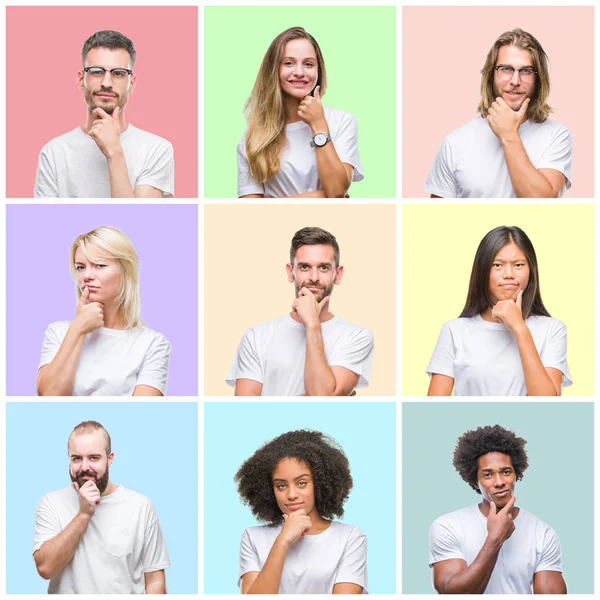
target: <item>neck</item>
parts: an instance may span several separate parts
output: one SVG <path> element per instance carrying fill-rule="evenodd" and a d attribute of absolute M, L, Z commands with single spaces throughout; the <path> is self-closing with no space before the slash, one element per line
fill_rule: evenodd
<path fill-rule="evenodd" d="M 481 503 L 478 505 L 480 510 L 484 517 L 488 517 L 490 510 L 490 502 L 484 499 L 483 499 Z M 510 512 L 514 519 L 518 514 L 520 509 L 514 505 Z M 497 507 L 497 512 L 503 508 L 501 507 Z"/>
<path fill-rule="evenodd" d="M 109 481 L 109 482 L 105 490 L 101 495 L 102 496 L 106 496 L 110 495 L 115 492 L 118 487 L 118 485 L 116 485 Z"/>
<path fill-rule="evenodd" d="M 91 110 L 88 107 L 87 114 L 86 123 L 81 126 L 82 131 L 87 134 L 93 125 L 94 121 L 98 119 L 93 115 Z M 120 133 L 124 133 L 128 126 L 127 122 L 125 121 L 124 114 L 124 110 L 120 110 L 118 116 L 120 128 Z"/>
<path fill-rule="evenodd" d="M 481 318 L 486 321 L 495 323 L 498 322 L 494 320 L 492 316 L 492 308 L 488 307 L 484 312 L 480 313 Z"/>
<path fill-rule="evenodd" d="M 125 320 L 117 309 L 117 308 L 112 305 L 106 304 L 103 306 L 104 320 L 104 327 L 110 329 L 117 329 L 117 330 L 125 328 Z"/>
<path fill-rule="evenodd" d="M 311 525 L 310 529 L 306 531 L 306 535 L 316 535 L 321 533 L 329 527 L 331 521 L 327 520 L 323 518 L 313 509 L 307 516 L 309 516 L 311 521 Z"/>
<path fill-rule="evenodd" d="M 302 121 L 298 114 L 298 107 L 300 103 L 300 100 L 288 96 L 284 98 L 285 109 L 286 115 L 286 124 Z"/>

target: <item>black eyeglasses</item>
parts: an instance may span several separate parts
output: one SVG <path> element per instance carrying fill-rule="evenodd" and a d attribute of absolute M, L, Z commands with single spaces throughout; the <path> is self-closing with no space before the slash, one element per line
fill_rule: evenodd
<path fill-rule="evenodd" d="M 512 79 L 516 70 L 513 66 L 507 65 L 499 65 L 494 67 L 497 72 L 500 79 L 503 80 L 508 80 Z M 537 73 L 532 67 L 525 67 L 518 70 L 519 77 L 522 81 L 527 82 L 531 81 Z"/>
<path fill-rule="evenodd" d="M 114 81 L 125 80 L 129 76 L 133 74 L 133 70 L 122 68 L 114 68 L 109 71 L 111 75 L 111 79 Z M 83 70 L 91 77 L 95 79 L 100 80 L 104 78 L 107 70 L 101 67 L 94 66 L 92 67 L 85 67 Z"/>

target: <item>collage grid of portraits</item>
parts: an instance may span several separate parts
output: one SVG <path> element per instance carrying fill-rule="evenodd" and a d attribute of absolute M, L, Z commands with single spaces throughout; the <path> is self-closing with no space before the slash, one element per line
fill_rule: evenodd
<path fill-rule="evenodd" d="M 85 205 L 87 223 L 104 209 L 129 211 L 126 222 L 144 221 L 133 212 L 139 201 L 54 199 L 50 205 L 18 193 L 10 198 L 9 188 L 17 189 L 15 170 L 19 165 L 10 160 L 10 130 L 36 128 L 35 121 L 78 122 L 80 115 L 60 114 L 64 95 L 74 107 L 82 98 L 75 96 L 75 87 L 51 91 L 51 79 L 35 82 L 36 94 L 51 94 L 52 111 L 45 111 L 38 96 L 33 104 L 10 90 L 10 75 L 17 67 L 10 62 L 10 10 L 29 6 L 20 2 L 1 2 L 0 32 L 8 44 L 0 44 L 0 64 L 6 64 L 8 76 L 0 78 L 0 141 L 6 158 L 0 161 L 0 189 L 4 190 L 0 212 L 0 596 L 10 598 L 33 598 L 45 591 L 30 559 L 33 515 L 30 502 L 25 509 L 20 504 L 29 486 L 11 490 L 11 479 L 29 482 L 41 479 L 50 491 L 65 484 L 65 432 L 84 419 L 114 419 L 113 446 L 117 458 L 127 466 L 116 470 L 120 484 L 142 491 L 164 489 L 147 493 L 156 506 L 175 512 L 182 507 L 193 506 L 195 512 L 177 515 L 170 535 L 177 539 L 177 552 L 170 552 L 173 568 L 178 559 L 188 572 L 178 571 L 178 586 L 171 593 L 188 597 L 189 595 L 234 596 L 240 532 L 255 522 L 247 507 L 241 507 L 232 482 L 235 471 L 217 473 L 214 463 L 227 464 L 229 469 L 245 450 L 258 447 L 279 433 L 291 430 L 296 421 L 300 428 L 310 428 L 311 421 L 326 433 L 329 423 L 339 421 L 335 436 L 351 458 L 356 495 L 359 481 L 369 482 L 370 493 L 349 501 L 347 513 L 368 515 L 368 523 L 386 518 L 394 534 L 380 540 L 373 534 L 376 557 L 369 551 L 369 578 L 376 592 L 389 597 L 416 596 L 434 592 L 427 577 L 427 541 L 420 540 L 417 550 L 405 536 L 414 530 L 410 521 L 422 523 L 425 515 L 408 512 L 419 508 L 412 494 L 438 507 L 437 515 L 474 502 L 473 493 L 452 471 L 451 456 L 436 454 L 439 445 L 426 448 L 427 439 L 443 438 L 448 429 L 461 432 L 479 425 L 503 423 L 519 435 L 520 419 L 539 434 L 531 434 L 528 450 L 538 463 L 532 461 L 521 487 L 523 497 L 532 499 L 536 510 L 546 502 L 554 505 L 550 514 L 560 510 L 576 514 L 585 493 L 589 493 L 585 506 L 593 506 L 586 516 L 594 524 L 582 544 L 588 550 L 585 564 L 591 567 L 585 583 L 573 586 L 576 595 L 593 593 L 598 588 L 594 573 L 599 573 L 598 466 L 600 464 L 600 449 L 593 443 L 600 424 L 598 416 L 598 374 L 600 373 L 600 218 L 595 203 L 597 156 L 594 151 L 600 136 L 595 107 L 598 96 L 600 45 L 592 43 L 593 53 L 586 64 L 594 65 L 591 73 L 577 71 L 576 63 L 582 57 L 573 58 L 573 75 L 585 76 L 593 130 L 585 156 L 575 154 L 574 160 L 588 160 L 592 172 L 588 173 L 587 194 L 578 195 L 576 181 L 563 199 L 504 199 L 453 200 L 427 198 L 425 192 L 407 194 L 409 181 L 423 167 L 414 168 L 410 158 L 426 151 L 404 136 L 416 120 L 406 112 L 422 102 L 428 110 L 443 112 L 467 104 L 473 110 L 479 89 L 469 88 L 455 97 L 452 87 L 439 89 L 437 66 L 457 63 L 456 82 L 460 84 L 464 52 L 455 55 L 436 45 L 435 33 L 446 27 L 449 39 L 469 39 L 477 25 L 461 18 L 470 10 L 483 10 L 483 2 L 464 0 L 460 4 L 440 0 L 434 3 L 378 1 L 370 10 L 386 10 L 387 25 L 395 29 L 394 53 L 382 58 L 382 63 L 362 64 L 359 74 L 347 65 L 342 78 L 332 76 L 330 82 L 346 82 L 349 76 L 359 87 L 350 95 L 385 104 L 382 95 L 391 95 L 394 147 L 380 160 L 395 173 L 386 193 L 362 198 L 359 184 L 354 184 L 350 199 L 234 200 L 235 193 L 214 194 L 215 186 L 208 183 L 229 171 L 214 162 L 221 154 L 219 128 L 229 131 L 229 125 L 209 112 L 222 101 L 213 91 L 216 72 L 227 72 L 220 85 L 230 90 L 237 77 L 243 78 L 243 94 L 248 95 L 248 83 L 256 73 L 239 73 L 234 56 L 244 54 L 244 45 L 227 55 L 227 62 L 211 63 L 223 44 L 211 47 L 222 31 L 207 31 L 206 25 L 212 18 L 216 24 L 217 9 L 259 11 L 294 10 L 294 17 L 282 21 L 312 29 L 304 22 L 305 13 L 318 30 L 317 13 L 324 9 L 317 0 L 305 0 L 303 3 L 220 1 L 219 3 L 180 0 L 173 9 L 196 9 L 198 39 L 189 46 L 198 51 L 191 61 L 198 69 L 197 90 L 187 87 L 187 92 L 197 99 L 197 113 L 190 118 L 194 131 L 197 124 L 197 149 L 190 152 L 194 159 L 186 168 L 197 166 L 197 194 L 172 199 L 143 199 L 144 210 L 155 211 L 153 219 L 177 228 L 177 222 L 199 236 L 189 247 L 195 256 L 184 256 L 194 275 L 186 275 L 185 267 L 174 267 L 169 293 L 178 291 L 177 278 L 188 278 L 184 286 L 191 305 L 198 305 L 191 318 L 197 344 L 191 354 L 194 366 L 197 357 L 197 391 L 168 398 L 132 398 L 126 402 L 113 397 L 98 397 L 89 412 L 80 400 L 57 398 L 44 405 L 34 392 L 11 394 L 11 389 L 25 389 L 28 385 L 11 382 L 11 327 L 14 336 L 17 327 L 9 308 L 23 300 L 23 307 L 51 305 L 67 274 L 66 254 L 72 239 L 46 239 L 53 248 L 62 244 L 65 261 L 46 264 L 44 251 L 31 232 L 51 232 L 53 209 L 64 215 Z M 469 242 L 457 243 L 456 251 L 462 257 L 473 256 L 472 240 L 481 238 L 494 225 L 519 225 L 521 218 L 533 224 L 544 212 L 566 224 L 565 238 L 590 250 L 586 256 L 573 255 L 560 241 L 545 240 L 545 248 L 556 250 L 568 256 L 557 260 L 564 268 L 557 274 L 551 264 L 544 268 L 544 288 L 561 287 L 574 303 L 591 308 L 593 325 L 585 336 L 589 356 L 583 361 L 590 373 L 583 389 L 572 398 L 530 398 L 524 403 L 516 398 L 465 398 L 444 403 L 426 397 L 425 365 L 412 356 L 431 352 L 430 334 L 426 342 L 418 340 L 421 320 L 426 311 L 439 306 L 444 315 L 458 313 L 464 300 L 470 264 L 457 266 L 453 246 L 437 254 L 426 243 L 436 237 L 452 243 L 470 228 Z M 391 254 L 371 256 L 360 264 L 369 267 L 369 260 L 379 264 L 373 268 L 377 277 L 365 270 L 351 279 L 352 261 L 344 262 L 349 283 L 338 291 L 339 305 L 346 298 L 360 291 L 367 299 L 361 301 L 385 306 L 387 300 L 393 312 L 388 356 L 374 354 L 394 375 L 377 395 L 370 395 L 368 389 L 348 398 L 307 398 L 300 402 L 278 397 L 242 403 L 211 382 L 224 379 L 229 363 L 219 358 L 231 353 L 229 345 L 214 351 L 210 344 L 218 338 L 218 326 L 228 314 L 224 311 L 214 318 L 210 312 L 221 303 L 234 307 L 219 294 L 234 293 L 236 303 L 249 303 L 254 309 L 270 294 L 270 286 L 280 286 L 275 294 L 280 307 L 291 292 L 285 281 L 286 242 L 299 227 L 286 227 L 286 222 L 301 223 L 304 214 L 309 215 L 309 225 L 320 225 L 319 214 L 325 215 L 323 227 L 344 232 L 338 236 L 343 257 L 359 257 L 361 250 L 351 251 L 354 236 L 375 210 L 377 226 L 367 229 L 367 243 L 377 248 L 387 247 L 380 242 L 386 228 L 392 230 Z M 237 210 L 241 215 L 233 230 L 244 233 L 244 225 L 265 228 L 261 220 L 270 211 L 279 212 L 273 222 L 275 243 L 263 243 L 258 256 L 236 254 L 241 248 L 223 248 L 219 233 L 225 233 Z M 215 528 L 231 519 L 238 534 L 226 556 L 232 558 L 232 565 L 216 565 L 211 555 L 219 555 L 206 540 L 215 540 Z M 543 22 L 545 11 L 566 9 L 566 2 L 530 0 L 529 2 L 486 3 L 485 11 L 517 11 L 529 7 Z M 560 452 L 561 442 L 570 444 L 572 458 L 578 446 L 590 451 L 575 474 L 546 468 L 555 460 L 564 465 L 553 453 Z M 248 22 L 246 12 L 240 23 L 230 23 L 233 31 L 247 31 L 253 49 L 247 51 L 257 56 L 274 36 L 260 33 L 260 20 Z M 587 0 L 577 6 L 594 33 L 600 26 L 600 0 Z M 407 47 L 402 38 L 420 41 L 416 31 L 409 32 L 405 23 L 433 18 L 431 30 L 423 33 L 423 45 Z M 25 510 L 31 520 L 16 551 L 24 553 L 17 561 L 10 541 L 16 539 L 15 523 Z M 420 133 L 425 140 L 422 147 L 437 146 L 450 129 L 441 131 L 426 124 Z M 365 4 L 354 0 L 326 2 L 329 13 L 366 9 Z M 40 64 L 46 64 L 49 74 L 61 71 L 48 48 L 34 48 Z M 368 461 L 378 459 L 369 445 L 377 446 L 378 436 L 387 437 L 389 455 L 380 461 L 361 464 L 365 455 Z M 180 83 L 166 84 L 160 80 L 157 95 L 161 106 L 177 93 Z M 28 10 L 59 8 L 63 11 L 82 6 L 80 2 L 64 0 L 59 7 L 42 0 Z M 435 279 L 449 280 L 447 272 L 456 271 L 460 289 L 435 289 Z M 132 9 L 165 7 L 159 0 L 132 0 L 126 3 Z M 281 258 L 281 271 L 264 270 L 265 252 Z M 329 31 L 339 47 L 347 44 L 361 48 L 333 26 Z M 23 102 L 37 107 L 37 117 L 23 112 L 16 117 L 9 112 Z M 455 9 L 461 11 L 454 21 L 438 20 L 434 12 Z M 23 250 L 28 259 L 9 268 L 10 253 Z M 106 13 L 123 8 L 119 2 L 103 2 L 96 5 Z M 376 40 L 378 18 L 366 22 L 369 40 Z M 261 269 L 253 275 L 257 287 L 246 285 L 253 278 L 239 278 L 239 270 Z M 528 477 L 538 485 L 555 490 L 545 496 L 527 486 Z M 449 504 L 443 485 L 448 485 L 454 493 L 461 485 L 465 490 Z M 156 226 L 144 243 L 161 243 L 161 230 Z M 393 572 L 382 576 L 377 590 L 378 564 L 391 565 Z M 19 235 L 11 238 L 11 215 L 19 216 Z M 221 493 L 209 490 L 208 484 L 222 481 L 229 486 Z M 534 471 L 545 463 L 544 473 L 553 477 L 550 481 L 534 477 Z M 242 107 L 237 103 L 235 127 L 241 133 Z M 27 78 L 35 79 L 32 64 L 20 65 Z M 172 221 L 166 211 L 170 203 L 181 211 Z M 11 290 L 12 272 L 26 289 Z M 435 338 L 441 324 L 452 317 L 434 317 Z M 406 76 L 416 76 L 420 59 L 425 61 L 421 81 Z M 582 83 L 575 76 L 569 82 L 572 95 Z M 226 592 L 213 584 L 219 578 L 227 578 Z M 412 242 L 425 254 L 414 256 L 407 244 Z M 574 281 L 573 271 L 588 278 L 584 284 Z M 414 584 L 414 565 L 419 564 L 420 584 Z M 329 93 L 343 107 L 344 93 Z M 260 319 L 243 315 L 247 327 Z M 94 22 L 79 37 L 100 28 Z M 168 242 L 177 245 L 177 233 L 171 231 Z M 487 23 L 485 32 L 505 31 Z M 376 155 L 368 166 L 377 174 Z M 537 450 L 531 445 L 537 439 L 545 444 Z M 149 21 L 148 26 L 159 32 L 160 24 Z M 188 189 L 194 189 L 194 175 L 187 180 Z M 37 207 L 43 216 L 43 223 L 34 216 Z M 570 527 L 568 517 L 561 522 L 566 531 Z M 569 219 L 570 208 L 575 206 L 576 217 Z M 284 430 L 276 424 L 279 418 L 287 424 Z M 377 149 L 377 137 L 372 138 L 371 148 Z M 27 321 L 27 313 L 19 315 L 19 322 Z M 219 276 L 216 287 L 208 277 Z M 576 427 L 586 428 L 580 439 Z M 429 11 L 425 16 L 413 12 L 422 9 Z M 348 426 L 347 446 L 342 432 Z M 170 115 L 181 124 L 181 114 Z M 483 57 L 476 55 L 472 61 L 481 63 Z M 169 32 L 170 40 L 177 37 L 177 31 Z M 11 510 L 20 508 L 17 520 Z M 344 65 L 343 52 L 337 64 Z M 447 125 L 452 119 L 437 119 Z M 566 430 L 555 429 L 567 422 Z M 214 222 L 221 230 L 210 230 Z M 418 352 L 414 352 L 411 343 L 417 344 Z M 218 518 L 210 511 L 219 509 Z M 415 315 L 410 312 L 425 307 Z M 386 70 L 387 63 L 395 68 Z"/>

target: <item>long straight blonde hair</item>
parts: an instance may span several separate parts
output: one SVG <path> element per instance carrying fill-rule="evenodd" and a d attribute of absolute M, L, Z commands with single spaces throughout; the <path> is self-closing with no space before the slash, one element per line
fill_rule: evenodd
<path fill-rule="evenodd" d="M 301 27 L 294 27 L 286 30 L 277 36 L 270 45 L 263 59 L 251 94 L 245 105 L 245 112 L 248 123 L 245 140 L 245 150 L 252 178 L 259 183 L 264 183 L 280 170 L 280 157 L 286 142 L 285 128 L 286 122 L 285 99 L 281 88 L 279 74 L 286 45 L 289 41 L 303 38 L 308 40 L 314 47 L 317 59 L 318 77 L 316 85 L 320 85 L 320 96 L 324 96 L 326 89 L 326 73 L 324 61 L 319 45 L 313 37 Z"/>
<path fill-rule="evenodd" d="M 550 89 L 550 80 L 548 62 L 548 58 L 540 43 L 533 35 L 519 28 L 515 28 L 504 33 L 497 39 L 487 55 L 484 67 L 481 71 L 481 99 L 477 109 L 483 118 L 487 117 L 488 110 L 497 97 L 494 91 L 494 70 L 498 56 L 499 50 L 502 46 L 509 45 L 528 50 L 531 54 L 534 69 L 537 73 L 536 78 L 535 89 L 527 109 L 527 118 L 531 121 L 537 123 L 545 122 L 552 110 L 547 102 L 549 97 Z"/>
<path fill-rule="evenodd" d="M 116 303 L 119 315 L 125 320 L 125 329 L 131 329 L 143 325 L 140 316 L 141 307 L 139 285 L 139 260 L 133 244 L 125 234 L 117 228 L 109 226 L 101 226 L 76 238 L 71 247 L 70 254 L 70 269 L 75 281 L 77 277 L 77 272 L 75 266 L 75 257 L 77 249 L 81 250 L 85 257 L 89 260 L 89 251 L 96 248 L 100 253 L 117 262 L 121 275 L 121 283 L 116 299 Z M 76 283 L 76 299 L 78 303 L 82 292 Z"/>

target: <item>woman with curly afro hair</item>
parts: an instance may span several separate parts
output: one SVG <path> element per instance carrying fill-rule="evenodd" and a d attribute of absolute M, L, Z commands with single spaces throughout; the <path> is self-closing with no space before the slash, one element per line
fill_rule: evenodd
<path fill-rule="evenodd" d="M 521 480 L 529 464 L 525 448 L 526 441 L 499 425 L 481 427 L 463 434 L 458 440 L 454 454 L 453 464 L 463 480 L 482 497 L 482 502 L 439 517 L 430 528 L 430 542 L 429 563 L 433 570 L 434 588 L 440 593 L 465 594 L 515 594 L 566 593 L 566 586 L 562 573 L 561 546 L 555 531 L 523 508 L 517 507 L 514 492 L 516 482 Z"/>
<path fill-rule="evenodd" d="M 264 445 L 242 464 L 235 477 L 241 499 L 251 510 L 255 518 L 267 525 L 246 528 L 241 540 L 239 582 L 242 593 L 265 594 L 330 594 L 350 594 L 367 593 L 367 549 L 366 536 L 357 528 L 332 519 L 344 514 L 343 506 L 348 497 L 353 484 L 347 457 L 334 440 L 319 431 L 298 430 L 282 434 Z"/>

